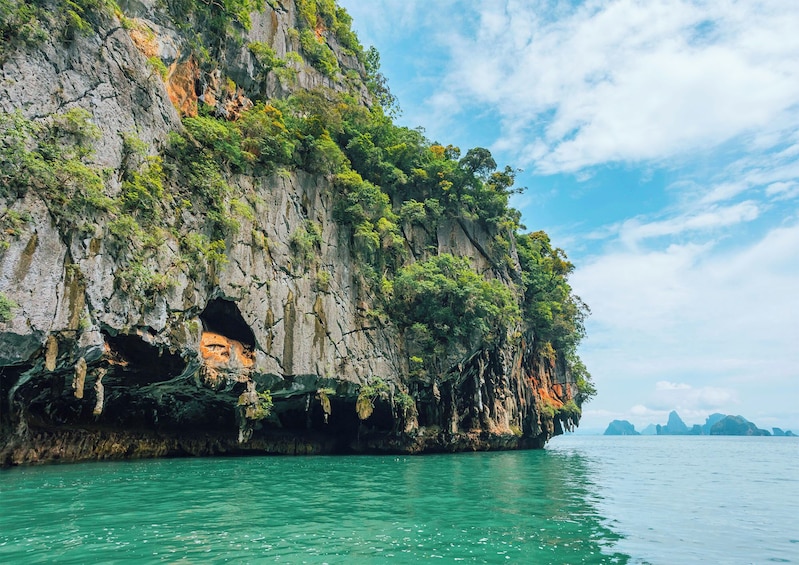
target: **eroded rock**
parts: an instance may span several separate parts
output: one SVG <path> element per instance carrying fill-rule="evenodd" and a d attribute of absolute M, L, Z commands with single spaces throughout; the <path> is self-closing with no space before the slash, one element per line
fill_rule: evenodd
<path fill-rule="evenodd" d="M 332 180 L 324 175 L 285 171 L 263 176 L 235 175 L 225 179 L 253 212 L 235 217 L 238 228 L 223 239 L 226 264 L 187 267 L 187 251 L 177 232 L 205 235 L 206 213 L 181 202 L 168 202 L 160 244 L 135 264 L 123 238 L 114 239 L 100 221 L 69 230 L 55 220 L 42 196 L 33 189 L 2 205 L 31 218 L 0 254 L 0 290 L 17 304 L 12 321 L 0 324 L 0 402 L 11 408 L 0 413 L 0 464 L 233 453 L 419 452 L 540 447 L 574 417 L 545 414 L 544 406 L 560 408 L 576 397 L 576 386 L 563 365 L 539 360 L 529 335 L 485 349 L 442 354 L 436 374 L 412 374 L 405 345 L 396 327 L 373 314 L 376 306 L 360 271 L 349 233 L 335 221 Z M 154 156 L 167 146 L 170 133 L 183 131 L 180 116 L 196 116 L 200 99 L 226 118 L 234 119 L 258 97 L 265 99 L 319 86 L 346 91 L 345 71 L 361 71 L 361 63 L 329 37 L 344 74 L 331 79 L 307 64 L 298 65 L 294 84 L 258 69 L 247 42 L 265 42 L 279 58 L 299 48 L 293 33 L 297 8 L 291 0 L 252 15 L 252 26 L 243 41 L 229 41 L 213 66 L 190 54 L 189 41 L 154 0 L 124 0 L 120 5 L 136 25 L 126 30 L 114 15 L 94 33 L 62 46 L 54 38 L 38 47 L 20 46 L 4 60 L 0 74 L 0 110 L 38 119 L 73 108 L 86 109 L 101 135 L 94 145 L 96 166 L 107 168 L 105 192 L 115 198 L 124 187 L 125 138 L 134 135 L 146 143 L 145 155 Z M 407 229 L 408 249 L 418 255 L 428 248 L 469 257 L 476 272 L 500 271 L 490 260 L 491 235 L 471 222 L 448 220 L 433 228 L 418 226 Z M 297 257 L 290 241 L 310 223 L 318 227 L 321 239 L 310 261 Z M 167 281 L 141 292 L 121 284 L 133 265 L 141 276 Z M 379 379 L 386 385 L 380 394 L 363 400 L 359 392 Z M 165 81 L 146 59 L 158 56 L 169 69 Z M 94 398 L 85 398 L 85 378 L 93 379 Z M 364 85 L 355 94 L 370 102 Z"/>

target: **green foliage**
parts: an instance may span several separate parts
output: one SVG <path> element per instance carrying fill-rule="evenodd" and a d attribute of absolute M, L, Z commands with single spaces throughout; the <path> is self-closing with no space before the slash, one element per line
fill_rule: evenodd
<path fill-rule="evenodd" d="M 374 409 L 374 403 L 379 398 L 387 398 L 389 393 L 389 389 L 385 382 L 379 377 L 374 377 L 369 384 L 363 385 L 356 400 L 356 412 L 361 420 L 365 420 L 370 417 Z"/>
<path fill-rule="evenodd" d="M 225 164 L 240 168 L 244 165 L 244 159 L 241 146 L 242 142 L 241 133 L 233 123 L 211 117 L 201 115 L 194 117 L 185 117 L 183 122 L 189 134 L 195 141 L 206 149 L 218 160 Z"/>
<path fill-rule="evenodd" d="M 592 381 L 592 378 L 581 359 L 576 354 L 572 354 L 567 357 L 567 364 L 572 377 L 577 387 L 578 393 L 576 399 L 580 405 L 597 395 L 597 391 Z"/>
<path fill-rule="evenodd" d="M 352 19 L 345 9 L 336 6 L 334 21 L 332 25 L 332 29 L 338 41 L 345 49 L 350 54 L 354 54 L 359 60 L 363 61 L 364 57 L 363 48 L 355 33 L 351 30 Z"/>
<path fill-rule="evenodd" d="M 273 401 L 270 390 L 257 393 L 258 401 L 251 415 L 251 419 L 256 420 L 262 420 L 266 418 L 271 414 L 273 407 Z"/>
<path fill-rule="evenodd" d="M 404 256 L 404 240 L 397 224 L 398 217 L 393 213 L 389 196 L 373 184 L 364 180 L 356 171 L 346 170 L 336 176 L 334 183 L 340 196 L 334 208 L 334 217 L 339 223 L 350 226 L 353 230 L 353 239 L 356 251 L 367 261 L 379 270 L 389 267 L 394 268 L 399 265 Z"/>
<path fill-rule="evenodd" d="M 332 30 L 339 43 L 352 53 L 361 58 L 363 51 L 355 35 L 350 28 L 351 24 L 351 19 L 344 9 L 336 7 L 334 0 L 297 0 L 298 14 L 299 42 L 303 52 L 314 67 L 328 77 L 333 77 L 340 71 L 337 58 L 325 39 L 325 30 Z"/>
<path fill-rule="evenodd" d="M 374 221 L 383 217 L 392 216 L 390 199 L 388 195 L 375 185 L 363 179 L 360 174 L 352 170 L 348 170 L 337 175 L 334 182 L 337 190 L 342 197 L 336 203 L 334 217 L 339 223 L 357 226 L 366 221 Z"/>
<path fill-rule="evenodd" d="M 389 306 L 390 315 L 399 328 L 407 332 L 407 336 L 425 355 L 430 356 L 450 351 L 456 348 L 469 349 L 476 345 L 486 345 L 499 343 L 511 325 L 515 324 L 519 316 L 519 309 L 511 289 L 498 280 L 487 280 L 473 270 L 467 259 L 447 254 L 442 254 L 401 268 L 393 282 L 393 294 Z"/>
<path fill-rule="evenodd" d="M 12 311 L 17 308 L 17 304 L 6 296 L 4 292 L 0 292 L 0 322 L 6 323 L 12 320 Z"/>
<path fill-rule="evenodd" d="M 300 263 L 307 266 L 313 262 L 322 242 L 321 231 L 321 227 L 313 221 L 306 220 L 303 227 L 297 229 L 292 235 L 290 239 L 289 246 L 294 255 Z"/>
<path fill-rule="evenodd" d="M 564 419 L 570 419 L 573 421 L 577 421 L 581 416 L 582 412 L 580 407 L 576 404 L 574 400 L 568 400 L 564 405 L 560 407 L 557 411 L 558 416 Z"/>
<path fill-rule="evenodd" d="M 335 76 L 339 70 L 338 60 L 330 47 L 310 29 L 305 29 L 300 32 L 299 38 L 301 48 L 313 66 L 325 75 L 329 77 Z"/>
<path fill-rule="evenodd" d="M 163 81 L 165 80 L 168 74 L 168 69 L 166 65 L 160 57 L 156 56 L 151 56 L 153 57 L 148 58 L 148 63 L 154 71 L 156 71 Z"/>
<path fill-rule="evenodd" d="M 118 288 L 123 292 L 129 295 L 151 298 L 164 295 L 176 286 L 176 282 L 174 278 L 164 273 L 155 273 L 148 268 L 138 260 L 135 260 L 118 271 L 115 278 Z"/>
<path fill-rule="evenodd" d="M 347 51 L 362 60 L 363 56 L 363 49 L 357 37 L 351 28 L 352 19 L 344 8 L 336 6 L 335 0 L 297 0 L 298 16 L 298 26 L 301 31 L 311 31 L 314 35 L 319 34 L 321 40 L 326 31 L 332 31 L 339 44 Z"/>
<path fill-rule="evenodd" d="M 572 354 L 584 333 L 584 321 L 589 311 L 586 305 L 572 293 L 568 281 L 568 276 L 574 268 L 567 258 L 563 250 L 552 247 L 548 235 L 540 231 L 531 234 L 516 234 L 516 248 L 520 262 L 524 296 L 524 317 L 529 329 L 533 332 L 539 344 L 550 342 L 556 350 L 563 352 L 567 356 Z"/>
<path fill-rule="evenodd" d="M 226 180 L 231 171 L 241 170 L 245 165 L 245 153 L 242 148 L 242 138 L 239 130 L 227 122 L 208 117 L 185 118 L 188 138 L 172 136 L 168 153 L 173 184 L 186 186 L 192 206 L 204 210 L 210 225 L 211 239 L 221 240 L 238 232 L 240 225 L 231 208 L 235 206 L 235 200 L 231 197 L 233 190 Z"/>
<path fill-rule="evenodd" d="M 557 409 L 553 403 L 549 400 L 545 398 L 539 407 L 539 413 L 542 418 L 552 420 L 557 412 Z"/>
<path fill-rule="evenodd" d="M 108 223 L 108 231 L 114 244 L 118 250 L 131 245 L 136 246 L 144 239 L 145 235 L 144 231 L 135 218 L 127 214 L 122 214 Z"/>
<path fill-rule="evenodd" d="M 313 0 L 297 0 L 296 4 L 298 12 L 298 25 L 300 29 L 308 29 L 306 28 L 315 29 L 317 22 L 317 3 Z"/>
<path fill-rule="evenodd" d="M 68 228 L 77 228 L 78 224 L 99 211 L 112 212 L 117 208 L 116 202 L 104 194 L 105 181 L 101 170 L 88 162 L 93 152 L 92 144 L 99 136 L 99 129 L 91 123 L 89 114 L 85 110 L 74 108 L 62 114 L 57 114 L 42 122 L 33 122 L 26 119 L 19 113 L 8 114 L 0 112 L 0 196 L 20 197 L 30 189 L 40 194 L 56 221 Z"/>
<path fill-rule="evenodd" d="M 400 113 L 396 98 L 391 92 L 388 86 L 386 78 L 380 71 L 380 58 L 379 53 L 373 45 L 361 58 L 366 70 L 366 84 L 367 88 L 377 103 L 391 116 L 395 116 Z"/>
<path fill-rule="evenodd" d="M 41 8 L 35 4 L 18 0 L 0 0 L 0 62 L 2 62 L 5 54 L 18 44 L 27 45 L 36 45 L 48 39 L 48 33 L 43 27 L 40 19 L 42 15 Z"/>
<path fill-rule="evenodd" d="M 224 240 L 210 240 L 206 235 L 194 232 L 185 235 L 180 241 L 181 249 L 186 259 L 190 269 L 190 274 L 194 276 L 199 275 L 199 269 L 202 265 L 207 269 L 217 270 L 224 266 L 228 261 L 226 253 L 226 245 Z"/>
<path fill-rule="evenodd" d="M 0 0 L 0 62 L 11 49 L 19 45 L 32 46 L 46 41 L 51 35 L 51 30 L 62 39 L 70 41 L 81 35 L 87 35 L 96 29 L 101 22 L 108 22 L 115 9 L 115 3 L 110 0 Z"/>
<path fill-rule="evenodd" d="M 373 402 L 378 398 L 387 396 L 389 392 L 389 388 L 382 378 L 378 377 L 374 377 L 369 384 L 364 385 L 360 388 L 359 397 L 367 398 Z"/>
<path fill-rule="evenodd" d="M 251 26 L 250 13 L 264 10 L 264 0 L 217 0 L 213 1 L 199 0 L 166 0 L 166 4 L 173 19 L 183 31 L 202 30 L 197 36 L 194 48 L 196 53 L 216 57 L 223 49 L 227 39 L 241 41 L 241 31 L 249 30 Z"/>
<path fill-rule="evenodd" d="M 121 191 L 122 208 L 127 212 L 144 219 L 148 222 L 154 223 L 161 218 L 161 208 L 165 196 L 163 183 L 164 177 L 161 157 L 153 156 L 145 158 L 137 170 L 127 170 L 124 175 Z"/>
<path fill-rule="evenodd" d="M 329 292 L 331 276 L 329 272 L 324 270 L 319 270 L 316 274 L 316 282 L 315 280 L 317 290 L 324 293 Z"/>
<path fill-rule="evenodd" d="M 32 220 L 31 215 L 27 212 L 20 213 L 8 208 L 0 218 L 0 231 L 7 235 L 14 237 L 19 237 L 23 226 Z"/>
<path fill-rule="evenodd" d="M 277 56 L 275 51 L 267 44 L 262 42 L 252 42 L 248 44 L 248 48 L 262 68 L 267 71 L 277 67 L 285 66 L 285 62 Z"/>
<path fill-rule="evenodd" d="M 402 419 L 406 421 L 414 417 L 417 411 L 415 402 L 412 396 L 404 392 L 400 392 L 394 396 L 394 401 L 397 411 Z"/>
<path fill-rule="evenodd" d="M 279 58 L 274 50 L 268 44 L 261 42 L 251 42 L 248 47 L 261 69 L 257 76 L 264 82 L 270 71 L 274 72 L 283 85 L 292 85 L 295 81 L 297 73 L 295 66 L 303 63 L 302 57 L 297 52 L 290 52 L 286 54 L 286 59 Z"/>
<path fill-rule="evenodd" d="M 247 161 L 251 164 L 260 166 L 266 171 L 270 171 L 280 164 L 288 164 L 292 162 L 295 149 L 295 137 L 287 129 L 282 112 L 272 105 L 260 103 L 252 109 L 244 113 L 232 127 L 237 128 L 243 154 Z"/>
<path fill-rule="evenodd" d="M 402 203 L 400 214 L 400 218 L 405 222 L 423 224 L 427 221 L 427 211 L 424 203 L 411 199 Z"/>

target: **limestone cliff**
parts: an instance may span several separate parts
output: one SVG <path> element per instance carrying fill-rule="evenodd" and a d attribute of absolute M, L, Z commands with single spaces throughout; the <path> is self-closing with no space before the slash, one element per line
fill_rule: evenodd
<path fill-rule="evenodd" d="M 10 313 L 0 320 L 0 463 L 9 464 L 191 454 L 256 453 L 407 452 L 540 447 L 553 435 L 577 423 L 582 395 L 568 360 L 518 320 L 490 340 L 466 336 L 459 347 L 439 348 L 429 357 L 416 353 L 411 325 L 396 323 L 379 296 L 380 272 L 370 278 L 356 234 L 337 208 L 342 198 L 333 170 L 306 166 L 224 168 L 216 186 L 209 180 L 216 169 L 184 169 L 176 147 L 199 146 L 185 120 L 200 115 L 233 122 L 267 102 L 302 92 L 346 93 L 352 104 L 370 108 L 374 103 L 363 62 L 320 14 L 312 31 L 323 52 L 297 32 L 307 2 L 232 3 L 253 11 L 212 21 L 189 2 L 124 1 L 118 4 L 79 2 L 84 11 L 72 17 L 63 2 L 10 2 L 19 11 L 6 17 L 0 63 L 0 138 L 4 148 L 0 185 L 0 294 Z M 468 258 L 472 270 L 507 287 L 522 302 L 520 265 L 513 241 L 495 252 L 504 228 L 474 218 L 443 214 L 434 227 L 404 220 L 389 244 L 381 231 L 377 248 L 398 247 L 405 265 L 444 253 Z M 391 206 L 397 211 L 403 202 L 392 195 Z M 250 161 L 266 150 L 248 151 Z"/>

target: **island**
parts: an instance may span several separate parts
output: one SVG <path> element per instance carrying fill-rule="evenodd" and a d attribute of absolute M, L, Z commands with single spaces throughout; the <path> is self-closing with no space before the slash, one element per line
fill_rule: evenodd
<path fill-rule="evenodd" d="M 603 435 L 642 435 L 634 429 L 633 424 L 626 420 L 613 420 L 608 426 Z"/>

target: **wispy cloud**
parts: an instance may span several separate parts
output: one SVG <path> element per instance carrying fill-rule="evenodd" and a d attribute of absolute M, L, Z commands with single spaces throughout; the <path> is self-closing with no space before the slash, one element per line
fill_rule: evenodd
<path fill-rule="evenodd" d="M 797 113 L 799 72 L 799 5 L 791 1 L 763 2 L 700 2 L 684 0 L 584 2 L 564 11 L 562 3 L 513 1 L 465 3 L 478 12 L 481 24 L 465 32 L 460 28 L 450 29 L 445 39 L 451 51 L 451 69 L 441 87 L 463 101 L 493 106 L 504 120 L 504 147 L 515 147 L 523 158 L 543 172 L 574 171 L 606 162 L 655 160 L 705 149 L 751 132 L 772 128 L 794 131 L 799 120 Z"/>
<path fill-rule="evenodd" d="M 405 108 L 412 121 L 448 143 L 453 134 L 491 116 L 497 137 L 480 141 L 503 159 L 525 168 L 540 190 L 515 200 L 528 223 L 545 201 L 562 203 L 578 217 L 568 231 L 560 225 L 557 244 L 574 243 L 584 253 L 572 278 L 573 289 L 593 308 L 582 354 L 596 379 L 601 395 L 584 413 L 589 426 L 607 425 L 607 417 L 658 415 L 662 424 L 669 409 L 682 406 L 687 420 L 700 422 L 708 410 L 733 411 L 736 400 L 749 407 L 748 418 L 768 417 L 799 428 L 794 398 L 799 398 L 799 174 L 799 5 L 795 0 L 591 0 L 568 2 L 541 0 L 450 0 L 422 4 L 405 0 L 377 0 L 351 3 L 374 37 L 406 38 L 408 83 L 392 86 L 416 96 L 417 104 Z M 637 170 L 638 178 L 667 171 L 666 187 L 642 181 L 649 190 L 665 190 L 655 200 L 663 203 L 643 210 L 626 204 L 644 197 L 641 186 L 610 187 L 591 183 L 612 167 Z M 624 204 L 609 200 L 607 208 L 621 211 L 598 224 L 585 209 L 592 191 L 604 191 L 608 199 L 625 198 Z M 547 190 L 546 179 L 570 180 Z M 558 192 L 575 191 L 558 201 Z"/>
<path fill-rule="evenodd" d="M 702 212 L 694 211 L 683 214 L 677 215 L 665 220 L 644 223 L 639 219 L 635 218 L 625 221 L 620 228 L 620 240 L 629 246 L 633 246 L 639 241 L 643 239 L 667 236 L 676 236 L 687 232 L 706 231 L 754 220 L 759 216 L 760 209 L 757 203 L 752 201 L 747 201 L 728 206 L 713 206 Z"/>

